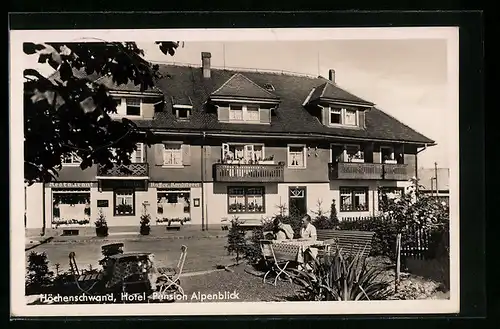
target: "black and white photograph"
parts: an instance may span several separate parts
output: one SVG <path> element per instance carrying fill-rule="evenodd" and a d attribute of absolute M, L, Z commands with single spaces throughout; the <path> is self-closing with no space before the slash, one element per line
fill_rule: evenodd
<path fill-rule="evenodd" d="M 298 305 L 306 314 L 421 313 L 451 313 L 459 311 L 458 120 L 458 28 L 245 29 L 206 30 L 79 30 L 11 31 L 11 261 L 12 313 L 21 316 L 65 316 L 70 308 L 80 315 L 195 315 L 296 314 Z M 23 104 L 23 109 L 14 110 L 12 104 Z"/>

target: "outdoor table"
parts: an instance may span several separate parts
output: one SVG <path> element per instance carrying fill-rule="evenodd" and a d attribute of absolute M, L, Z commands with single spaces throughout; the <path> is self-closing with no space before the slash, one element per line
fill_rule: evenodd
<path fill-rule="evenodd" d="M 108 271 L 107 275 L 108 279 L 106 283 L 106 288 L 112 288 L 119 284 L 124 288 L 128 278 L 135 277 L 139 278 L 133 282 L 136 283 L 141 283 L 148 284 L 151 289 L 155 291 L 156 285 L 156 281 L 158 274 L 155 263 L 154 254 L 150 253 L 136 252 L 137 253 L 129 252 L 121 254 L 117 254 L 109 257 L 109 260 L 107 266 Z"/>
<path fill-rule="evenodd" d="M 273 241 L 273 249 L 277 258 L 281 259 L 294 261 L 298 263 L 304 263 L 304 254 L 309 251 L 315 258 L 317 254 L 318 249 L 324 247 L 323 241 L 318 241 L 298 239 L 291 240 L 287 240 Z"/>

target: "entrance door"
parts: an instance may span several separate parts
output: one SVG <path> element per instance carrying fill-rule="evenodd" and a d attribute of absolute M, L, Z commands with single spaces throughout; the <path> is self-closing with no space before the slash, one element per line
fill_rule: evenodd
<path fill-rule="evenodd" d="M 307 214 L 307 210 L 306 187 L 305 186 L 289 187 L 289 212 L 290 216 L 302 216 Z"/>
<path fill-rule="evenodd" d="M 344 147 L 340 145 L 331 144 L 331 163 L 336 163 L 342 161 L 342 157 L 344 152 Z"/>

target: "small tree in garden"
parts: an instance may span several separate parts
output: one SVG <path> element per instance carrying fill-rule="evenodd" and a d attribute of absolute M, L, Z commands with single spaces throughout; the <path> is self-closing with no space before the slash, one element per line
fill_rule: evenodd
<path fill-rule="evenodd" d="M 336 200 L 334 199 L 332 199 L 330 210 L 330 221 L 331 221 L 334 228 L 338 229 L 339 223 L 339 221 L 337 215 Z"/>
<path fill-rule="evenodd" d="M 236 254 L 236 262 L 238 265 L 242 255 L 244 255 L 246 247 L 246 243 L 245 232 L 241 227 L 241 223 L 238 217 L 236 217 L 231 220 L 231 228 L 229 229 L 228 236 L 227 244 L 225 247 L 229 255 Z"/>
<path fill-rule="evenodd" d="M 321 199 L 320 198 L 317 202 L 317 208 L 315 211 L 311 211 L 317 216 L 313 219 L 313 222 L 314 226 L 318 229 L 331 229 L 336 228 L 334 224 L 327 215 L 327 213 L 323 210 L 322 203 L 323 203 Z"/>
<path fill-rule="evenodd" d="M 53 271 L 50 271 L 48 266 L 49 262 L 46 253 L 39 253 L 32 251 L 28 256 L 28 261 L 26 280 L 26 286 L 27 290 L 32 290 L 35 292 L 41 291 L 42 287 L 52 283 L 54 274 Z"/>

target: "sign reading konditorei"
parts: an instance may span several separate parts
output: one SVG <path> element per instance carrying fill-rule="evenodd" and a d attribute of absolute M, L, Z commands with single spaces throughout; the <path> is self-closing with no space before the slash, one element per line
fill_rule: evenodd
<path fill-rule="evenodd" d="M 50 182 L 45 186 L 52 188 L 89 188 L 96 187 L 98 183 L 94 182 Z"/>
<path fill-rule="evenodd" d="M 193 182 L 151 182 L 150 181 L 149 186 L 153 188 L 196 188 L 201 187 L 201 183 Z"/>

